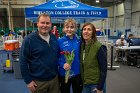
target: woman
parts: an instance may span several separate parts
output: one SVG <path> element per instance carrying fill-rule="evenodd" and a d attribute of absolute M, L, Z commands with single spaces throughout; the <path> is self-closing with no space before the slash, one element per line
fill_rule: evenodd
<path fill-rule="evenodd" d="M 82 32 L 81 37 L 82 37 L 81 52 L 80 56 L 81 58 L 81 68 L 82 72 L 83 86 L 83 93 L 102 93 L 103 91 L 102 92 L 106 78 L 107 70 L 107 51 L 106 46 L 102 45 L 101 43 L 97 41 L 96 34 L 96 30 L 95 26 L 91 23 L 85 23 L 82 28 Z"/>
<path fill-rule="evenodd" d="M 80 40 L 76 34 L 75 35 L 76 31 L 77 25 L 75 20 L 73 19 L 67 19 L 66 21 L 65 19 L 63 31 L 65 34 L 62 38 L 58 39 L 59 44 L 61 52 L 62 51 L 66 51 L 70 52 L 74 50 L 74 59 L 71 65 L 69 65 L 66 61 L 66 57 L 65 59 L 64 55 L 60 55 L 59 64 L 59 72 L 61 93 L 70 93 L 70 88 L 72 84 L 72 87 L 73 93 L 82 93 L 82 85 L 81 81 L 80 68 L 80 59 L 79 55 L 80 49 Z M 70 76 L 68 82 L 69 83 L 65 83 L 65 74 L 67 70 L 70 70 Z"/>

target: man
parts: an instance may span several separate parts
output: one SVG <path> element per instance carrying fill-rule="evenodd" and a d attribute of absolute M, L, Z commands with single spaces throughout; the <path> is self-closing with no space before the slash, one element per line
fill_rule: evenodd
<path fill-rule="evenodd" d="M 121 46 L 127 46 L 127 41 L 125 40 L 125 36 L 123 35 L 121 35 L 120 40 L 119 38 L 116 42 L 116 47 Z M 127 57 L 127 51 L 124 51 L 124 52 L 117 49 L 116 50 L 116 56 L 115 61 L 118 61 L 118 57 L 120 56 L 119 54 L 121 54 L 123 58 L 121 58 L 124 60 L 122 61 L 127 61 L 126 57 L 127 59 L 126 55 Z M 124 54 L 124 57 L 123 57 L 123 54 Z M 121 52 L 122 53 L 120 53 L 120 52 Z"/>
<path fill-rule="evenodd" d="M 50 16 L 47 14 L 42 14 L 38 16 L 37 25 L 38 29 L 37 31 L 32 33 L 25 37 L 21 47 L 20 56 L 20 62 L 21 72 L 24 80 L 27 85 L 27 86 L 32 93 L 59 93 L 59 86 L 58 82 L 57 73 L 58 65 L 57 67 L 58 55 L 59 49 L 56 37 L 52 34 L 50 33 L 52 24 Z"/>
<path fill-rule="evenodd" d="M 128 38 L 126 40 L 129 45 L 129 46 L 133 46 L 133 43 L 132 38 L 135 38 L 133 34 L 129 34 Z"/>
<path fill-rule="evenodd" d="M 121 35 L 121 38 L 116 41 L 116 46 L 126 46 L 127 45 L 127 41 L 125 40 L 125 36 L 123 35 Z"/>
<path fill-rule="evenodd" d="M 11 30 L 10 30 L 9 31 L 8 36 L 13 36 L 17 34 L 13 31 Z"/>
<path fill-rule="evenodd" d="M 53 26 L 52 33 L 57 37 L 55 38 L 59 38 L 59 33 L 56 26 Z"/>

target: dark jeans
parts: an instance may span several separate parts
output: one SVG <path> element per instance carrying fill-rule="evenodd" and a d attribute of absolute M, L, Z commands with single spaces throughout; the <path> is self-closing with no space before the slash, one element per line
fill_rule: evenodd
<path fill-rule="evenodd" d="M 68 80 L 68 83 L 65 83 L 65 77 L 63 76 L 59 76 L 59 81 L 60 85 L 61 93 L 70 93 L 71 84 L 72 86 L 73 93 L 82 93 L 82 87 L 83 89 L 82 81 L 80 73 L 79 75 L 77 75 L 73 77 Z"/>

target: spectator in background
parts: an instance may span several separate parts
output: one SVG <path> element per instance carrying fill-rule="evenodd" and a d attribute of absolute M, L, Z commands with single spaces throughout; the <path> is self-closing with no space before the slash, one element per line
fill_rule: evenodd
<path fill-rule="evenodd" d="M 7 34 L 6 32 L 4 36 L 11 36 L 15 35 L 15 32 L 11 30 L 9 30 Z"/>
<path fill-rule="evenodd" d="M 116 46 L 126 46 L 127 45 L 127 41 L 125 40 L 125 36 L 123 35 L 121 35 L 120 40 L 119 38 L 116 42 Z"/>
<path fill-rule="evenodd" d="M 129 46 L 133 46 L 133 43 L 131 39 L 135 37 L 134 36 L 133 34 L 129 34 L 128 38 L 126 40 L 128 44 L 129 42 Z"/>
<path fill-rule="evenodd" d="M 10 30 L 9 29 L 8 36 L 13 36 L 17 34 L 13 31 L 11 30 Z"/>
<path fill-rule="evenodd" d="M 23 39 L 25 37 L 25 33 L 24 29 L 21 33 Z"/>
<path fill-rule="evenodd" d="M 123 61 L 127 61 L 127 51 L 122 51 L 118 49 L 116 49 L 116 56 L 115 54 L 116 58 L 115 56 L 115 61 L 118 61 L 119 57 L 119 56 L 123 57 L 123 59 L 122 57 Z M 125 36 L 123 35 L 121 35 L 120 40 L 119 38 L 116 42 L 116 47 L 121 46 L 127 46 L 127 41 L 125 40 Z"/>
<path fill-rule="evenodd" d="M 59 38 L 59 31 L 58 31 L 56 26 L 53 26 L 53 28 L 51 32 L 57 37 L 55 38 Z"/>

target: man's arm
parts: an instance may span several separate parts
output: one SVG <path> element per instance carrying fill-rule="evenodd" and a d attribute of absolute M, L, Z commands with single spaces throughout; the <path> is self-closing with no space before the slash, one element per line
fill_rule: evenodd
<path fill-rule="evenodd" d="M 29 84 L 32 80 L 32 78 L 30 76 L 29 65 L 28 65 L 30 61 L 30 57 L 29 59 L 30 55 L 30 47 L 29 38 L 27 38 L 29 39 L 25 38 L 22 44 L 20 51 L 20 57 L 19 57 L 21 72 L 22 76 L 26 84 Z"/>

